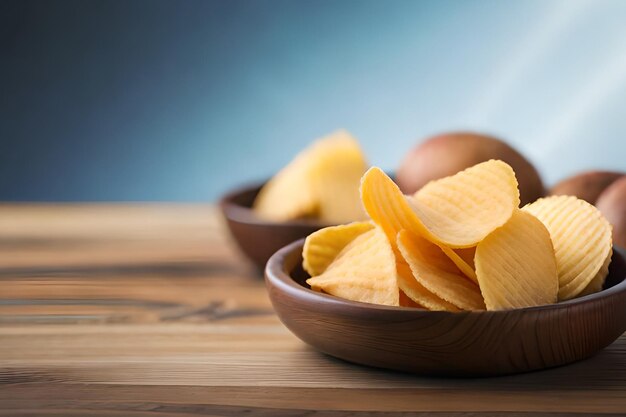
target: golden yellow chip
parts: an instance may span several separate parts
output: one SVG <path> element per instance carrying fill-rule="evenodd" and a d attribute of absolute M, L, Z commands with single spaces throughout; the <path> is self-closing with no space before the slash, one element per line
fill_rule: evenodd
<path fill-rule="evenodd" d="M 319 202 L 314 186 L 310 178 L 310 173 L 313 168 L 313 161 L 308 149 L 295 156 L 297 157 L 265 184 L 254 201 L 253 209 L 259 216 L 269 220 L 280 221 L 285 221 L 308 216 L 313 216 L 318 212 Z"/>
<path fill-rule="evenodd" d="M 396 246 L 396 236 L 402 230 L 408 230 L 415 234 L 421 235 L 426 231 L 416 215 L 406 197 L 402 193 L 396 184 L 378 167 L 371 167 L 361 179 L 361 199 L 365 210 L 374 223 L 381 227 L 387 236 L 392 245 Z"/>
<path fill-rule="evenodd" d="M 587 286 L 578 296 L 582 296 L 594 293 L 599 291 L 603 289 L 604 284 L 609 271 L 609 266 L 611 262 L 612 252 L 611 248 L 611 252 L 594 278 L 590 282 Z"/>
<path fill-rule="evenodd" d="M 346 246 L 359 235 L 370 230 L 375 227 L 371 222 L 355 222 L 348 224 L 324 228 L 313 233 L 306 238 L 303 249 L 303 268 L 312 276 L 321 275 L 341 251 Z"/>
<path fill-rule="evenodd" d="M 403 195 L 397 185 L 378 167 L 371 167 L 361 179 L 361 197 L 365 210 L 375 224 L 381 227 L 385 232 L 394 249 L 397 249 L 396 237 L 401 230 L 406 230 L 415 235 L 428 237 L 429 233 L 419 219 L 410 204 L 407 197 Z M 446 254 L 472 281 L 477 282 L 474 268 L 470 267 L 454 250 L 443 245 L 439 245 Z"/>
<path fill-rule="evenodd" d="M 397 262 L 397 280 L 399 287 L 406 296 L 417 304 L 427 309 L 437 311 L 448 311 L 455 312 L 460 310 L 456 306 L 442 299 L 428 290 L 416 280 L 408 264 L 403 259 L 399 258 Z"/>
<path fill-rule="evenodd" d="M 311 177 L 319 200 L 319 218 L 324 222 L 334 224 L 349 222 L 366 218 L 360 199 L 359 190 L 360 179 L 367 169 L 368 165 L 360 148 L 358 142 L 347 133 L 342 131 L 335 134 L 333 143 L 327 149 L 320 153 L 319 159 L 311 173 Z"/>
<path fill-rule="evenodd" d="M 481 291 L 488 311 L 533 306 L 557 302 L 558 282 L 556 260 L 549 233 L 545 226 L 534 216 L 517 208 L 507 223 L 494 231 L 477 245 L 475 257 L 476 271 Z"/>
<path fill-rule="evenodd" d="M 537 217 L 545 225 L 549 232 L 553 243 L 555 252 L 559 279 L 559 300 L 566 300 L 575 297 L 583 291 L 596 276 L 610 256 L 612 248 L 612 230 L 610 224 L 596 208 L 583 200 L 569 196 L 553 196 L 537 200 L 522 209 Z"/>
<path fill-rule="evenodd" d="M 385 305 L 399 305 L 399 290 L 394 253 L 384 233 L 378 227 L 358 236 L 345 247 L 322 274 L 308 279 L 307 282 L 312 289 L 350 300 Z"/>
<path fill-rule="evenodd" d="M 295 157 L 293 161 L 275 175 L 261 190 L 254 203 L 254 210 L 262 217 L 277 221 L 284 221 L 301 217 L 317 216 L 323 221 L 330 223 L 341 223 L 365 218 L 359 199 L 358 187 L 360 178 L 367 168 L 367 164 L 357 141 L 345 131 L 338 131 L 326 137 L 319 139 Z"/>
<path fill-rule="evenodd" d="M 404 259 L 409 265 L 415 279 L 425 288 L 440 298 L 463 310 L 485 310 L 485 305 L 479 287 L 468 279 L 455 265 L 438 246 L 420 237 L 403 230 L 398 235 L 397 241 L 398 247 Z"/>
<path fill-rule="evenodd" d="M 424 235 L 430 240 L 451 248 L 464 248 L 474 246 L 494 230 L 507 222 L 515 209 L 519 206 L 520 200 L 517 180 L 513 169 L 501 160 L 490 160 L 471 167 L 452 176 L 430 182 L 416 193 L 412 199 L 414 209 L 428 233 Z"/>

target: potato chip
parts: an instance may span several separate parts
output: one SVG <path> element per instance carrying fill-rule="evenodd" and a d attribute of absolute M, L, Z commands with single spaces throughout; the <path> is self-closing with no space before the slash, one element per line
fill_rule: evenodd
<path fill-rule="evenodd" d="M 611 254 L 612 246 L 611 225 L 595 207 L 581 199 L 569 196 L 553 196 L 537 200 L 522 209 L 535 216 L 542 221 L 550 233 L 555 252 L 559 279 L 559 300 L 566 300 L 575 297 L 585 289 L 599 272 Z"/>
<path fill-rule="evenodd" d="M 485 310 L 485 305 L 479 287 L 471 282 L 467 278 L 456 266 L 448 256 L 436 245 L 420 237 L 403 230 L 398 234 L 397 243 L 402 256 L 409 266 L 415 279 L 425 288 L 440 298 L 463 310 Z"/>
<path fill-rule="evenodd" d="M 428 232 L 412 208 L 406 196 L 404 196 L 398 187 L 380 168 L 372 167 L 366 172 L 361 181 L 361 197 L 365 210 L 372 220 L 384 230 L 393 247 L 397 248 L 397 234 L 402 230 L 406 230 L 415 235 L 422 236 L 427 235 Z M 469 278 L 476 282 L 476 276 L 473 268 L 469 267 L 452 249 L 440 245 L 442 249 Z"/>
<path fill-rule="evenodd" d="M 382 230 L 375 228 L 358 236 L 345 247 L 322 274 L 308 279 L 307 283 L 315 290 L 320 291 L 346 299 L 363 302 L 386 305 L 399 305 L 399 291 L 395 259 L 393 250 Z"/>
<path fill-rule="evenodd" d="M 578 296 L 582 296 L 594 293 L 602 290 L 607 276 L 609 271 L 609 266 L 611 262 L 612 252 L 613 252 L 611 248 L 611 253 L 606 259 L 602 266 L 598 272 L 583 291 Z"/>
<path fill-rule="evenodd" d="M 361 202 L 359 192 L 360 179 L 368 167 L 367 163 L 357 141 L 344 132 L 335 134 L 335 140 L 327 150 L 320 153 L 319 159 L 311 173 L 312 180 L 319 200 L 319 217 L 322 221 L 334 224 L 343 223 L 366 218 Z"/>
<path fill-rule="evenodd" d="M 306 238 L 303 249 L 303 268 L 312 276 L 321 275 L 341 251 L 346 246 L 359 235 L 376 227 L 370 222 L 355 222 L 349 224 L 329 227 L 321 229 L 313 233 Z"/>
<path fill-rule="evenodd" d="M 405 294 L 405 295 L 419 305 L 427 309 L 437 311 L 448 311 L 455 312 L 460 310 L 456 306 L 442 299 L 428 290 L 416 280 L 408 264 L 401 258 L 397 262 L 397 272 L 398 286 Z"/>
<path fill-rule="evenodd" d="M 362 203 L 365 210 L 374 223 L 381 227 L 387 236 L 395 250 L 397 247 L 397 234 L 402 230 L 407 230 L 416 235 L 421 235 L 427 232 L 420 220 L 413 210 L 407 196 L 403 195 L 397 185 L 378 167 L 371 167 L 362 178 L 360 190 Z"/>
<path fill-rule="evenodd" d="M 307 216 L 313 216 L 318 211 L 319 201 L 313 184 L 310 178 L 313 162 L 308 149 L 297 155 L 295 159 L 268 181 L 258 194 L 254 202 L 253 209 L 259 216 L 269 220 L 280 221 L 285 221 Z"/>
<path fill-rule="evenodd" d="M 408 230 L 414 234 L 421 235 L 426 231 L 419 219 L 416 215 L 406 197 L 402 193 L 396 184 L 378 167 L 371 167 L 361 179 L 361 199 L 365 210 L 374 223 L 381 227 L 387 236 L 392 245 L 396 246 L 396 236 L 402 230 Z"/>
<path fill-rule="evenodd" d="M 490 160 L 471 167 L 452 176 L 430 182 L 416 193 L 412 199 L 414 209 L 428 233 L 423 235 L 432 241 L 451 248 L 464 248 L 474 246 L 494 230 L 507 222 L 515 209 L 519 206 L 520 200 L 517 180 L 513 169 L 501 160 Z"/>
<path fill-rule="evenodd" d="M 527 212 L 516 209 L 507 223 L 490 234 L 477 245 L 475 257 L 476 271 L 481 291 L 484 298 L 487 310 L 496 310 L 526 307 L 552 303 L 557 300 L 558 282 L 556 261 L 549 232 L 539 220 Z"/>
<path fill-rule="evenodd" d="M 339 131 L 319 139 L 295 157 L 293 161 L 280 171 L 262 188 L 253 205 L 254 209 L 262 218 L 278 221 L 284 221 L 302 217 L 319 217 L 322 221 L 330 223 L 339 223 L 363 219 L 365 216 L 360 203 L 358 190 L 360 177 L 368 167 L 357 141 L 345 131 Z"/>

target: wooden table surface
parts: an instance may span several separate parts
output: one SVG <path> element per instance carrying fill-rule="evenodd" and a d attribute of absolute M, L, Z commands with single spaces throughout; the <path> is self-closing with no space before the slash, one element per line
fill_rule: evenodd
<path fill-rule="evenodd" d="M 273 313 L 260 275 L 235 251 L 214 206 L 136 205 L 0 205 L 0 416 L 228 416 L 245 415 L 280 416 L 294 415 L 373 416 L 382 411 L 395 416 L 406 416 L 410 410 L 422 415 L 452 416 L 492 415 L 626 415 L 626 335 L 589 360 L 561 368 L 523 375 L 486 379 L 436 379 L 389 372 L 349 364 L 318 353 L 290 334 Z"/>

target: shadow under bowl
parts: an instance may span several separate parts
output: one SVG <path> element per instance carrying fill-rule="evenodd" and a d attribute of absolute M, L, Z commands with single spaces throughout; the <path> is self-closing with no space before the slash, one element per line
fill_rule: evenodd
<path fill-rule="evenodd" d="M 264 183 L 261 183 L 238 189 L 223 196 L 219 205 L 231 234 L 240 250 L 262 271 L 268 260 L 277 250 L 294 241 L 303 238 L 316 231 L 329 225 L 314 219 L 307 219 L 278 222 L 260 218 L 252 209 L 253 202 Z"/>
<path fill-rule="evenodd" d="M 426 375 L 471 377 L 515 374 L 558 366 L 588 358 L 617 339 L 626 329 L 626 266 L 623 249 L 615 248 L 609 274 L 603 290 L 597 293 L 556 304 L 502 311 L 445 312 L 429 311 L 417 308 L 385 306 L 351 301 L 312 291 L 304 281 L 309 277 L 301 268 L 303 239 L 281 249 L 269 260 L 265 273 L 266 284 L 274 309 L 287 328 L 303 341 L 322 352 L 347 361 L 370 366 Z"/>

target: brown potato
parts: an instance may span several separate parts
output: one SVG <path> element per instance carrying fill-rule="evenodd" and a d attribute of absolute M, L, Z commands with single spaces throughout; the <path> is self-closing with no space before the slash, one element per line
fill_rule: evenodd
<path fill-rule="evenodd" d="M 586 201 L 591 204 L 595 204 L 601 193 L 615 181 L 625 174 L 624 173 L 608 171 L 586 171 L 562 180 L 552 187 L 549 193 L 551 195 L 568 195 L 575 196 Z"/>
<path fill-rule="evenodd" d="M 545 191 L 542 181 L 536 169 L 527 159 L 509 145 L 494 137 L 468 132 L 454 132 L 437 135 L 426 140 L 408 153 L 401 164 L 396 174 L 396 181 L 403 192 L 409 194 L 416 192 L 430 181 L 455 174 L 459 171 L 490 159 L 499 159 L 509 164 L 514 170 L 518 179 L 522 205 L 533 201 L 543 196 Z"/>
<path fill-rule="evenodd" d="M 626 174 L 619 179 L 613 182 L 600 196 L 597 201 L 596 206 L 613 226 L 613 242 L 618 245 L 626 248 Z"/>

